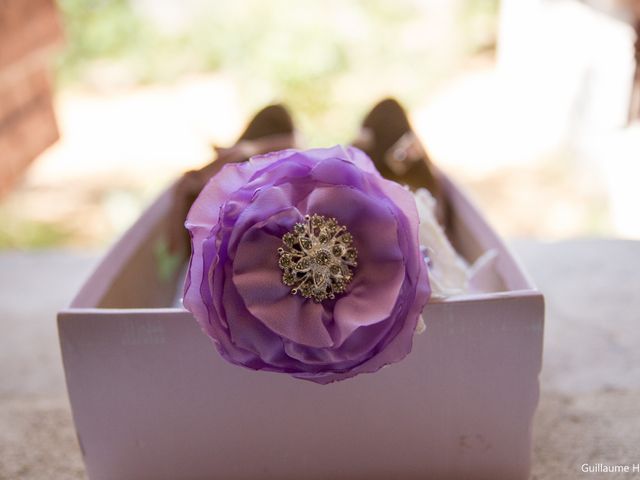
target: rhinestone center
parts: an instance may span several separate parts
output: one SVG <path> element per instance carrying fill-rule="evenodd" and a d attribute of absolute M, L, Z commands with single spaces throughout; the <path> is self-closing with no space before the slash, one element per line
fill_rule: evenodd
<path fill-rule="evenodd" d="M 315 214 L 305 216 L 305 222 L 295 224 L 292 230 L 282 237 L 282 246 L 278 249 L 279 266 L 283 272 L 282 282 L 290 288 L 293 295 L 299 294 L 305 298 L 320 302 L 327 299 L 334 299 L 337 294 L 343 293 L 353 277 L 353 268 L 357 267 L 357 251 L 353 244 L 352 236 L 345 227 L 338 224 L 335 218 Z"/>

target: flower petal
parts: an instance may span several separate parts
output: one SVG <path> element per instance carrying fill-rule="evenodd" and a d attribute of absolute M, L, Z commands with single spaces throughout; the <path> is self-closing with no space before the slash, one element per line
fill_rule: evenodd
<path fill-rule="evenodd" d="M 353 280 L 345 295 L 338 297 L 334 309 L 334 338 L 338 346 L 357 328 L 373 324 L 387 319 L 394 307 L 405 275 L 404 256 L 399 247 L 397 232 L 398 227 L 395 217 L 383 201 L 367 196 L 360 191 L 346 186 L 318 188 L 307 199 L 305 207 L 308 213 L 317 213 L 334 217 L 352 233 L 354 240 L 354 245 L 358 251 L 358 266 L 355 271 Z"/>
<path fill-rule="evenodd" d="M 290 289 L 281 282 L 282 273 L 278 266 L 277 250 L 281 245 L 281 238 L 273 235 L 268 231 L 274 229 L 275 224 L 279 226 L 284 222 L 288 222 L 297 215 L 290 210 L 279 214 L 250 228 L 243 236 L 239 243 L 233 267 L 233 281 L 249 312 L 274 332 L 283 337 L 300 344 L 317 348 L 330 347 L 333 342 L 323 322 L 323 306 L 299 296 L 291 295 Z"/>

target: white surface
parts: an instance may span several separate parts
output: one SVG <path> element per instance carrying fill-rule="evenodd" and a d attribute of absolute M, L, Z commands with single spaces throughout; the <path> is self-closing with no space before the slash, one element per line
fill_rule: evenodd
<path fill-rule="evenodd" d="M 640 242 L 592 239 L 567 241 L 547 244 L 528 240 L 512 241 L 511 245 L 545 296 L 546 310 L 544 366 L 542 376 L 543 387 L 560 392 L 583 392 L 614 388 L 640 389 Z M 99 255 L 60 252 L 25 253 L 0 253 L 0 353 L 0 395 L 31 394 L 64 394 L 64 382 L 61 368 L 55 316 L 57 311 L 66 306 L 98 260 Z"/>
<path fill-rule="evenodd" d="M 534 428 L 535 436 L 533 479 L 544 480 L 593 478 L 579 471 L 583 462 L 636 463 L 640 428 L 640 274 L 640 242 L 600 240 L 578 240 L 548 244 L 521 239 L 510 243 L 546 297 L 545 355 L 542 376 L 542 397 Z M 54 313 L 66 305 L 98 259 L 97 255 L 57 252 L 29 253 L 0 253 L 0 444 L 0 479 L 84 479 L 79 448 L 76 442 L 65 396 Z M 629 477 L 609 475 L 612 479 Z"/>
<path fill-rule="evenodd" d="M 541 381 L 544 389 L 565 393 L 577 393 L 610 390 L 640 390 L 640 242 L 619 240 L 590 240 L 586 239 L 546 244 L 528 241 L 511 242 L 514 248 L 534 280 L 545 295 L 546 313 L 544 362 Z"/>
<path fill-rule="evenodd" d="M 66 395 L 59 348 L 56 321 L 57 310 L 66 307 L 98 260 L 97 255 L 59 252 L 26 253 L 20 252 L 0 252 L 0 358 L 0 395 Z"/>

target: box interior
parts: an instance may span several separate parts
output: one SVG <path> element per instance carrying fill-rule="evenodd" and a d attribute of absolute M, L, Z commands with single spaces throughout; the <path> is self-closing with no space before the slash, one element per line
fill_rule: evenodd
<path fill-rule="evenodd" d="M 168 213 L 172 197 L 173 187 L 169 187 L 111 250 L 70 306 L 78 308 L 121 309 L 134 309 L 181 308 L 180 298 L 187 262 L 187 252 L 172 256 L 167 250 L 165 236 L 169 228 L 184 228 L 180 225 L 168 225 Z M 446 197 L 451 207 L 450 220 L 447 233 L 453 245 L 470 264 L 488 250 L 495 251 L 495 258 L 476 279 L 472 293 L 446 299 L 447 303 L 472 296 L 487 298 L 503 295 L 507 292 L 535 289 L 510 252 L 468 199 L 446 176 L 442 174 L 442 182 Z"/>

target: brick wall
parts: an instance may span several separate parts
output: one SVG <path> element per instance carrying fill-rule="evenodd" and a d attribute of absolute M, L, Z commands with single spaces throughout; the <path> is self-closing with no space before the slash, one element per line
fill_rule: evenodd
<path fill-rule="evenodd" d="M 53 108 L 50 72 L 51 55 L 61 40 L 61 30 L 58 15 L 53 0 L 0 0 L 0 196 L 7 193 L 16 183 L 30 163 L 45 149 L 57 140 L 58 134 Z"/>

